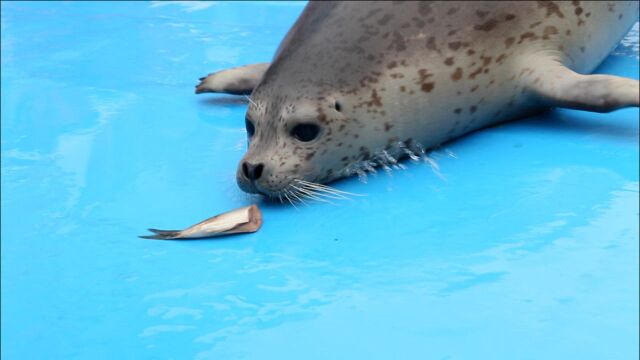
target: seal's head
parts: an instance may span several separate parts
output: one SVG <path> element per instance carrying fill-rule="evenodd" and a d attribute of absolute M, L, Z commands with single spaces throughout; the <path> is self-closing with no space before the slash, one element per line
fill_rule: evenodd
<path fill-rule="evenodd" d="M 344 173 L 346 162 L 349 158 L 341 155 L 347 147 L 352 148 L 353 144 L 347 144 L 334 138 L 338 132 L 343 133 L 350 123 L 339 100 L 330 96 L 307 96 L 300 94 L 267 94 L 258 88 L 253 94 L 246 116 L 245 122 L 249 145 L 247 152 L 238 165 L 237 180 L 239 187 L 246 192 L 263 194 L 274 199 L 293 191 L 302 182 L 324 183 L 345 175 Z"/>

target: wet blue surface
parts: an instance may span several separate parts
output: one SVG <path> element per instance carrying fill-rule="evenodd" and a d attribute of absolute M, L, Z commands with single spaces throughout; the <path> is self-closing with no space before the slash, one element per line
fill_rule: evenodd
<path fill-rule="evenodd" d="M 303 4 L 271 3 L 100 3 L 2 3 L 2 359 L 451 359 L 638 359 L 638 217 L 639 161 L 638 108 L 600 114 L 562 110 L 476 133 L 446 146 L 458 156 L 439 158 L 443 181 L 425 164 L 408 164 L 407 170 L 370 178 L 366 185 L 352 179 L 338 183 L 338 188 L 368 195 L 336 206 L 318 203 L 305 207 L 262 205 L 265 223 L 258 233 L 224 239 L 181 242 L 148 241 L 137 238 L 146 227 L 177 228 L 255 201 L 236 188 L 233 174 L 246 144 L 243 127 L 244 101 L 233 98 L 192 95 L 196 78 L 209 72 L 234 65 L 269 60 L 282 36 L 300 12 Z M 634 55 L 609 57 L 598 72 L 638 77 L 637 47 Z"/>

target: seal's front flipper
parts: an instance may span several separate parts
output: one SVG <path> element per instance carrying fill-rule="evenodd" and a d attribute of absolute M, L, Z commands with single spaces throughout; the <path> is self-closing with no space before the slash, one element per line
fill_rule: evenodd
<path fill-rule="evenodd" d="M 608 75 L 585 75 L 579 74 L 566 67 L 559 62 L 552 62 L 542 71 L 523 69 L 523 74 L 527 74 L 528 88 L 534 92 L 545 103 L 550 106 L 605 113 L 625 107 L 640 107 L 640 83 L 632 79 Z"/>
<path fill-rule="evenodd" d="M 270 64 L 268 63 L 259 63 L 218 71 L 200 79 L 201 81 L 196 87 L 195 93 L 198 94 L 207 92 L 232 94 L 237 95 L 241 95 L 250 94 L 260 81 Z"/>

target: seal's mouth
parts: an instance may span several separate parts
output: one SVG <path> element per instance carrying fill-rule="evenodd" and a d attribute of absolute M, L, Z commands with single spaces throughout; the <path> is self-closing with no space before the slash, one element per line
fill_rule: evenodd
<path fill-rule="evenodd" d="M 282 189 L 276 189 L 278 190 L 270 189 L 265 189 L 260 186 L 256 184 L 255 187 L 256 190 L 255 193 L 261 195 L 266 198 L 270 200 L 274 200 L 277 199 L 280 194 L 284 192 L 288 185 L 283 187 Z"/>
<path fill-rule="evenodd" d="M 268 188 L 258 182 L 250 182 L 250 189 L 242 189 L 248 192 L 261 195 L 265 198 L 271 201 L 280 202 L 285 202 L 287 195 L 295 199 L 294 195 L 296 192 L 296 183 L 302 180 L 293 179 L 275 189 L 273 188 Z"/>
<path fill-rule="evenodd" d="M 268 199 L 273 200 L 277 200 L 285 194 L 291 191 L 292 181 L 291 181 L 277 188 L 271 188 L 267 187 L 259 181 L 252 181 L 242 176 L 237 176 L 237 183 L 240 189 L 245 192 L 251 194 L 256 194 L 261 195 Z"/>

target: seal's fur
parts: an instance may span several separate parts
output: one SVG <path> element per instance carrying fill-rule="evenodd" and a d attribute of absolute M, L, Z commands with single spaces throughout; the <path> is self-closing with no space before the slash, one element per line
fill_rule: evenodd
<path fill-rule="evenodd" d="M 630 79 L 600 75 L 579 75 L 592 72 L 611 51 L 637 19 L 638 2 L 533 1 L 523 2 L 471 1 L 473 2 L 311 2 L 284 39 L 270 65 L 259 64 L 211 74 L 198 87 L 198 92 L 252 93 L 247 116 L 248 125 L 256 133 L 251 137 L 249 148 L 238 169 L 238 183 L 243 190 L 274 196 L 282 195 L 300 180 L 323 183 L 354 173 L 353 164 L 385 165 L 405 154 L 416 154 L 474 130 L 555 106 L 603 112 L 626 106 L 638 106 L 638 82 Z M 292 128 L 301 122 L 320 127 L 319 135 L 311 141 L 301 141 L 292 136 Z"/>

